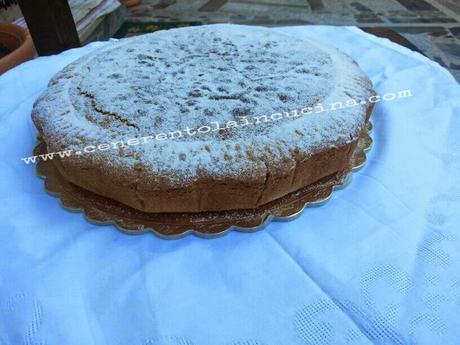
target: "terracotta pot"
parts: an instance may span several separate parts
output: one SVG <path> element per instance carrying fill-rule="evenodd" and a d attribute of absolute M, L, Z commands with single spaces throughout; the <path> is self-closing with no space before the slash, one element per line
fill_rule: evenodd
<path fill-rule="evenodd" d="M 2 58 L 0 58 L 0 74 L 1 74 L 19 64 L 23 62 L 31 59 L 36 56 L 36 51 L 29 33 L 28 30 L 17 25 L 8 23 L 0 23 L 0 46 L 4 47 L 10 51 L 10 53 Z"/>
<path fill-rule="evenodd" d="M 124 0 L 122 1 L 125 6 L 126 7 L 130 7 L 135 6 L 141 3 L 141 0 Z"/>

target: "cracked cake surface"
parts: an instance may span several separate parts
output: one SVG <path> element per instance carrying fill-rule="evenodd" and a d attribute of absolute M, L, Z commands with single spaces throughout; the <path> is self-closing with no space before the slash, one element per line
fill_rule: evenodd
<path fill-rule="evenodd" d="M 91 191 L 147 212 L 193 212 L 256 207 L 332 174 L 349 169 L 349 159 L 371 110 L 371 105 L 358 103 L 373 95 L 371 83 L 354 61 L 337 50 L 309 40 L 299 39 L 265 28 L 226 24 L 220 24 L 160 31 L 146 35 L 120 40 L 79 59 L 65 68 L 52 79 L 47 90 L 34 104 L 33 119 L 50 152 L 69 150 L 75 153 L 65 158 L 54 158 L 53 163 L 69 181 Z M 349 100 L 358 101 L 352 106 L 343 106 Z"/>

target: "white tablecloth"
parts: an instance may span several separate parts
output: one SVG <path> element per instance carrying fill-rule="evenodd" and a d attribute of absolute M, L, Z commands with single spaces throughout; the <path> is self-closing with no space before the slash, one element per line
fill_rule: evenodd
<path fill-rule="evenodd" d="M 0 77 L 0 345 L 35 344 L 232 345 L 371 344 L 460 344 L 460 87 L 446 70 L 418 54 L 353 28 L 303 26 L 281 29 L 299 37 L 311 37 L 335 46 L 352 56 L 369 75 L 380 94 L 410 89 L 413 97 L 378 104 L 372 119 L 374 145 L 365 167 L 356 174 L 348 187 L 335 193 L 326 205 L 306 210 L 301 217 L 291 222 L 272 223 L 263 231 L 247 234 L 233 232 L 221 238 L 208 240 L 190 236 L 177 240 L 163 240 L 151 234 L 131 236 L 120 233 L 112 226 L 96 226 L 87 222 L 82 214 L 65 211 L 56 199 L 45 193 L 42 180 L 36 177 L 34 165 L 25 165 L 19 158 L 30 156 L 35 143 L 36 131 L 29 117 L 33 103 L 53 74 L 72 61 L 106 43 L 97 43 L 50 57 L 43 57 L 26 63 Z"/>

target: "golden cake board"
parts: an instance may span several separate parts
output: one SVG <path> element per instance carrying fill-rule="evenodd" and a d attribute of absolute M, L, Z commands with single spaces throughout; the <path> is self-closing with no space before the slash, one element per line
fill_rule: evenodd
<path fill-rule="evenodd" d="M 193 234 L 204 237 L 214 237 L 224 234 L 233 229 L 246 232 L 259 230 L 273 220 L 282 221 L 291 220 L 300 214 L 305 208 L 322 204 L 329 199 L 334 189 L 343 187 L 350 181 L 352 173 L 364 165 L 366 161 L 366 152 L 372 147 L 372 140 L 369 135 L 372 125 L 368 122 L 362 134 L 352 158 L 352 172 L 344 174 L 329 176 L 315 183 L 255 209 L 192 213 L 148 213 L 137 210 L 105 197 L 100 196 L 68 182 L 59 172 L 51 160 L 41 161 L 37 164 L 37 174 L 45 180 L 45 189 L 51 194 L 59 197 L 64 208 L 71 211 L 82 211 L 90 222 L 98 224 L 114 224 L 117 228 L 126 233 L 133 234 L 152 232 L 159 236 L 167 238 L 176 238 L 189 234 Z M 45 143 L 41 140 L 34 150 L 34 155 L 41 155 L 47 152 Z"/>

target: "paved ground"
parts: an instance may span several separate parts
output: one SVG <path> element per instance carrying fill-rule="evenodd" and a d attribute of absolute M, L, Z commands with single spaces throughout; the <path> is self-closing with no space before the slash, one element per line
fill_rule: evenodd
<path fill-rule="evenodd" d="M 142 4 L 128 10 L 126 21 L 131 22 L 194 22 L 207 23 L 224 22 L 269 25 L 319 24 L 344 25 L 356 25 L 362 27 L 368 27 L 389 28 L 396 31 L 405 37 L 430 58 L 449 68 L 459 82 L 460 79 L 460 0 L 143 0 Z"/>

